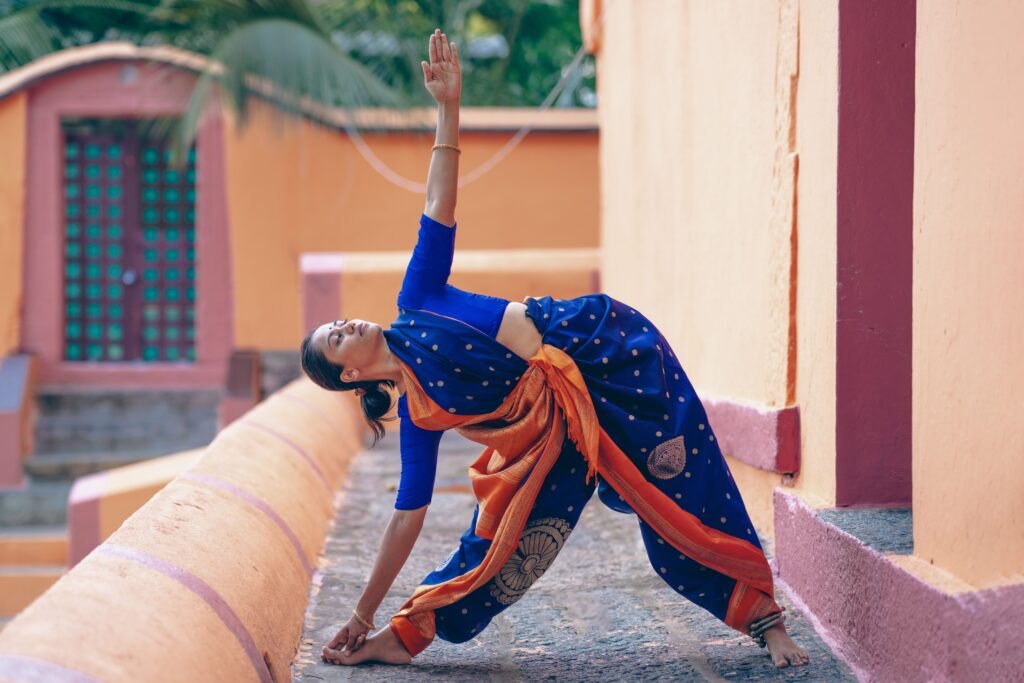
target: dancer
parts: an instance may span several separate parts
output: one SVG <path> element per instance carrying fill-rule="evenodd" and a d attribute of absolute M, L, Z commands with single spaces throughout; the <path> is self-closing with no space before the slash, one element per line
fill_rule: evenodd
<path fill-rule="evenodd" d="M 368 661 L 406 664 L 436 638 L 464 643 L 482 631 L 493 617 L 517 601 L 554 561 L 595 489 L 602 502 L 615 510 L 636 515 L 652 568 L 678 593 L 769 649 L 776 667 L 807 664 L 808 654 L 788 637 L 774 596 L 771 571 L 701 403 L 667 341 L 641 312 L 600 293 L 574 299 L 528 298 L 523 304 L 461 291 L 447 284 L 454 250 L 461 78 L 457 46 L 437 29 L 429 38 L 429 63 L 422 62 L 425 85 L 438 104 L 438 122 L 418 240 L 397 299 L 399 315 L 389 328 L 354 319 L 322 324 L 301 343 L 303 371 L 326 390 L 355 390 L 377 439 L 384 435 L 381 420 L 392 407 L 392 390 L 399 394 L 402 472 L 394 513 L 384 535 L 373 570 L 350 619 L 322 650 L 325 661 L 349 665 Z M 470 524 L 456 548 L 422 583 L 389 623 L 373 635 L 375 613 L 414 546 L 431 499 L 439 439 L 445 429 L 454 429 L 485 447 L 468 472 L 477 504 Z"/>

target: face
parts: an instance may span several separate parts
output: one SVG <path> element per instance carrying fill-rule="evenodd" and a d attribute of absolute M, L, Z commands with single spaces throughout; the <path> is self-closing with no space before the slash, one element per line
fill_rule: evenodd
<path fill-rule="evenodd" d="M 381 360 L 384 349 L 384 340 L 381 327 L 377 324 L 357 319 L 349 319 L 326 323 L 317 328 L 312 337 L 311 343 L 324 354 L 327 359 L 334 364 L 344 367 L 340 377 L 347 382 L 355 381 Z"/>

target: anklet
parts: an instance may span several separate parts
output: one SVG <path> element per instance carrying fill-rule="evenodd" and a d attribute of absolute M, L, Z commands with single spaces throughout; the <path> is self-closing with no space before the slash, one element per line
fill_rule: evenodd
<path fill-rule="evenodd" d="M 763 648 L 768 645 L 764 636 L 765 632 L 776 625 L 784 622 L 784 618 L 782 612 L 777 612 L 762 618 L 752 623 L 749 628 L 751 637 L 758 643 L 759 647 Z"/>
<path fill-rule="evenodd" d="M 365 619 L 355 610 L 353 610 L 352 613 L 355 619 L 364 627 L 372 631 L 376 629 L 375 625 L 371 622 Z"/>

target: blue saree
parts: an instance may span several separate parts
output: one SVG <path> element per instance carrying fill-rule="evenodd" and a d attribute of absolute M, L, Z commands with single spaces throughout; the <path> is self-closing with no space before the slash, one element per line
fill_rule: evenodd
<path fill-rule="evenodd" d="M 569 300 L 527 299 L 527 313 L 543 337 L 542 348 L 532 360 L 523 360 L 494 339 L 463 322 L 424 310 L 403 309 L 384 337 L 402 365 L 411 420 L 424 429 L 454 429 L 485 447 L 468 472 L 479 505 L 459 547 L 423 581 L 390 624 L 411 655 L 419 653 L 437 636 L 456 642 L 472 638 L 499 612 L 515 602 L 546 569 L 565 542 L 596 485 L 601 502 L 620 512 L 636 514 L 652 566 L 672 588 L 742 633 L 749 633 L 749 623 L 782 609 L 774 602 L 771 572 L 738 491 L 699 400 L 667 341 L 640 312 L 605 295 L 592 295 Z"/>

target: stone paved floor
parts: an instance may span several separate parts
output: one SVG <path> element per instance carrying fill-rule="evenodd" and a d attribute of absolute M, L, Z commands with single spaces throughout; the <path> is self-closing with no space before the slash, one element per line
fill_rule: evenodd
<path fill-rule="evenodd" d="M 476 681 L 492 680 L 629 681 L 689 681 L 754 680 L 855 681 L 853 674 L 829 650 L 784 594 L 777 590 L 777 600 L 787 608 L 787 628 L 795 640 L 807 648 L 813 661 L 809 666 L 775 670 L 766 651 L 674 592 L 656 576 L 648 564 L 634 516 L 612 512 L 594 496 L 554 564 L 520 601 L 497 617 L 476 639 L 458 646 L 438 640 L 407 667 L 377 665 L 348 668 L 327 664 L 320 659 L 321 648 L 347 620 L 370 571 L 382 533 L 391 514 L 400 467 L 395 434 L 377 447 L 358 456 L 340 497 L 336 522 L 327 540 L 319 576 L 314 583 L 299 652 L 293 664 L 293 679 L 300 682 L 356 680 L 389 681 L 425 680 Z M 424 530 L 411 556 L 377 614 L 378 625 L 398 609 L 421 579 L 448 555 L 469 522 L 474 507 L 465 468 L 480 449 L 450 432 L 443 440 L 435 492 Z"/>

